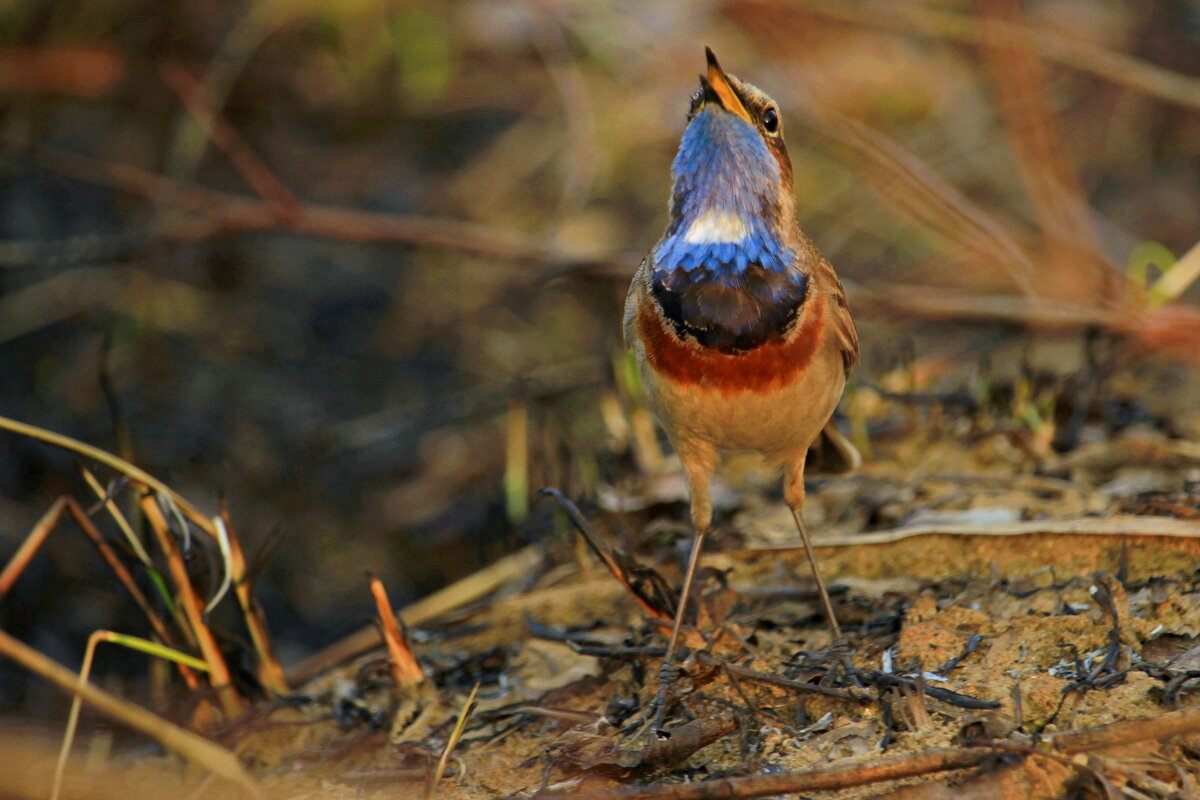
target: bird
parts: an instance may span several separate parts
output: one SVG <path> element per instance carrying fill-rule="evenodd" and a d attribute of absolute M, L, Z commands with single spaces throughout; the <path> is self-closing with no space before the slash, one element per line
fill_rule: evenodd
<path fill-rule="evenodd" d="M 687 481 L 694 536 L 659 681 L 652 728 L 661 736 L 672 665 L 700 553 L 713 519 L 710 480 L 723 452 L 756 451 L 783 469 L 784 494 L 812 569 L 825 616 L 836 644 L 842 636 L 802 515 L 805 497 L 804 473 L 811 449 L 845 472 L 862 464 L 856 448 L 840 434 L 832 417 L 859 354 L 858 334 L 840 278 L 797 223 L 792 164 L 784 142 L 780 107 L 760 89 L 724 71 L 710 47 L 706 49 L 707 69 L 691 99 L 686 125 L 671 169 L 673 182 L 666 230 L 642 261 L 631 282 L 622 318 L 625 343 L 635 356 L 650 405 L 680 459 Z"/>

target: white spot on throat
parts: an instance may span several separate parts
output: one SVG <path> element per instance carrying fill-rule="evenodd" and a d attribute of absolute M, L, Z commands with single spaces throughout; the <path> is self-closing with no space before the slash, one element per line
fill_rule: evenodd
<path fill-rule="evenodd" d="M 751 229 L 743 216 L 735 212 L 710 208 L 706 210 L 691 223 L 684 236 L 684 242 L 698 244 L 740 242 L 750 235 Z"/>

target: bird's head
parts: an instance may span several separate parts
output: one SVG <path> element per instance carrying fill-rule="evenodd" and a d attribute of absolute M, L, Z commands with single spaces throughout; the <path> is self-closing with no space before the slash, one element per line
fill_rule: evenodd
<path fill-rule="evenodd" d="M 672 168 L 674 181 L 670 223 L 658 257 L 691 272 L 693 259 L 703 257 L 708 264 L 725 261 L 728 254 L 733 274 L 740 273 L 749 262 L 770 270 L 786 267 L 788 231 L 795 219 L 791 164 L 783 139 L 782 121 L 777 104 L 761 90 L 724 72 L 711 50 L 707 48 L 707 72 L 700 77 L 700 89 L 692 97 L 688 123 Z"/>
<path fill-rule="evenodd" d="M 784 144 L 784 122 L 774 101 L 762 91 L 725 72 L 708 47 L 708 71 L 700 77 L 700 89 L 692 96 L 687 127 L 672 169 L 674 180 L 672 216 L 687 216 L 703 230 L 711 227 L 716 235 L 724 228 L 744 227 L 751 216 L 780 224 L 792 210 L 792 164 Z"/>

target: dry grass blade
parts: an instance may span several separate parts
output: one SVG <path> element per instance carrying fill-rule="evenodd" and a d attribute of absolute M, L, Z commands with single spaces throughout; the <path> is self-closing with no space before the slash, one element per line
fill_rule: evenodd
<path fill-rule="evenodd" d="M 986 267 L 1006 277 L 1025 294 L 1033 293 L 1035 269 L 1016 235 L 940 176 L 914 153 L 883 134 L 831 108 L 822 105 L 801 90 L 794 89 L 794 97 L 812 117 L 827 140 L 898 215 L 930 236 L 957 261 Z M 803 75 L 797 75 L 796 86 L 802 86 Z"/>
<path fill-rule="evenodd" d="M 216 534 L 216 539 L 222 559 L 222 578 L 219 586 L 205 606 L 205 614 L 210 613 L 217 606 L 227 593 L 232 584 L 231 556 L 228 531 L 223 520 L 219 517 L 212 520 Z"/>
<path fill-rule="evenodd" d="M 139 537 L 134 531 L 108 490 L 103 487 L 93 473 L 84 466 L 80 465 L 79 469 L 85 480 L 118 526 L 125 538 L 131 549 L 146 568 L 153 569 L 152 563 Z"/>
<path fill-rule="evenodd" d="M 1177 299 L 1193 284 L 1200 278 L 1200 243 L 1197 243 L 1164 272 L 1161 276 L 1148 290 L 1148 298 L 1152 304 L 1159 305 Z"/>
<path fill-rule="evenodd" d="M 390 666 L 395 686 L 402 690 L 411 689 L 426 680 L 424 673 L 408 645 L 390 605 L 385 588 L 378 577 L 370 577 L 370 588 L 379 616 L 380 628 L 390 659 Z"/>
<path fill-rule="evenodd" d="M 1010 523 L 941 525 L 915 525 L 848 536 L 834 536 L 814 537 L 813 544 L 824 547 L 843 547 L 890 543 L 921 536 L 965 536 L 1085 535 L 1102 537 L 1150 536 L 1184 539 L 1200 539 L 1200 522 L 1166 517 L 1119 516 L 1106 518 L 1084 517 L 1073 519 L 1052 519 Z M 754 549 L 771 550 L 794 550 L 798 546 L 789 544 Z"/>
<path fill-rule="evenodd" d="M 76 694 L 98 710 L 125 725 L 156 740 L 164 746 L 203 768 L 231 781 L 258 797 L 259 793 L 257 786 L 233 754 L 208 740 L 173 724 L 132 703 L 125 701 L 89 684 L 79 685 L 78 676 L 0 629 L 0 653 L 51 682 L 69 694 Z"/>
<path fill-rule="evenodd" d="M 55 770 L 50 800 L 56 800 L 60 795 L 68 757 L 74 738 L 83 696 L 77 691 L 88 684 L 93 659 L 96 647 L 102 642 L 110 642 L 122 645 L 157 657 L 166 658 L 182 666 L 205 671 L 208 667 L 197 659 L 167 647 L 142 639 L 105 630 L 94 631 L 89 638 L 79 676 L 77 690 L 70 709 L 67 725 Z"/>
<path fill-rule="evenodd" d="M 6 417 L 0 416 L 0 428 L 32 438 L 82 455 L 106 466 L 170 498 L 185 515 L 210 535 L 214 535 L 212 522 L 184 498 L 164 483 L 148 473 L 125 460 L 106 451 L 64 435 Z"/>
<path fill-rule="evenodd" d="M 481 685 L 477 682 L 470 693 L 461 711 L 432 776 L 426 790 L 425 796 L 426 800 L 432 800 L 436 795 L 438 786 L 444 774 L 447 765 L 464 732 L 471 713 L 474 709 L 476 696 Z"/>

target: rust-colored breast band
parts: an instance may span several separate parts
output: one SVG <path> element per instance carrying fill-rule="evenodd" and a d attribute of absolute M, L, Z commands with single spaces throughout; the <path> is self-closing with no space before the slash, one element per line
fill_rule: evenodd
<path fill-rule="evenodd" d="M 804 305 L 799 328 L 788 340 L 766 344 L 744 353 L 726 354 L 680 339 L 656 311 L 652 300 L 644 295 L 639 302 L 637 330 L 645 348 L 647 361 L 655 372 L 676 383 L 697 385 L 726 394 L 743 391 L 766 392 L 788 385 L 809 365 L 824 336 L 826 324 L 826 297 L 824 293 L 814 293 Z"/>

